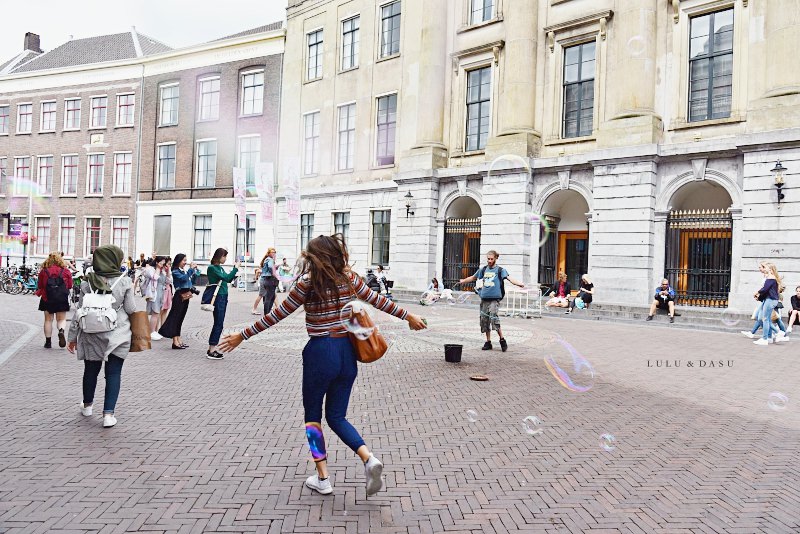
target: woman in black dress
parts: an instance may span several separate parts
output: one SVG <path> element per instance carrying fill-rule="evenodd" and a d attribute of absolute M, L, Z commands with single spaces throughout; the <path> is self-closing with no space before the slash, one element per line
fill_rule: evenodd
<path fill-rule="evenodd" d="M 198 273 L 196 264 L 192 263 L 190 268 L 186 271 L 183 270 L 187 263 L 186 254 L 177 254 L 172 264 L 172 272 L 174 295 L 170 312 L 159 331 L 161 336 L 172 338 L 172 349 L 184 349 L 189 347 L 181 341 L 181 328 L 187 312 L 190 298 L 195 294 L 191 291 Z"/>

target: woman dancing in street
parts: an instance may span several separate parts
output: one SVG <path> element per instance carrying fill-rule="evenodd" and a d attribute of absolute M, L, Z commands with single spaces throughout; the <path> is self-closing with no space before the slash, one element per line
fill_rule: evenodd
<path fill-rule="evenodd" d="M 365 465 L 367 496 L 377 493 L 383 486 L 382 473 L 383 465 L 370 451 L 356 429 L 346 419 L 351 390 L 357 375 L 357 362 L 355 352 L 340 318 L 341 311 L 354 297 L 367 302 L 377 309 L 407 321 L 412 330 L 427 328 L 421 317 L 408 313 L 390 300 L 370 290 L 362 280 L 350 268 L 348 251 L 342 236 L 338 234 L 333 236 L 320 236 L 310 241 L 301 256 L 301 279 L 279 307 L 242 332 L 226 336 L 217 348 L 225 353 L 234 349 L 243 341 L 275 325 L 302 306 L 306 313 L 306 326 L 310 339 L 303 351 L 303 398 L 306 434 L 317 472 L 306 480 L 305 485 L 322 494 L 330 494 L 333 490 L 327 467 L 327 454 L 321 425 L 323 400 L 326 406 L 326 422 L 339 438 L 357 454 Z"/>

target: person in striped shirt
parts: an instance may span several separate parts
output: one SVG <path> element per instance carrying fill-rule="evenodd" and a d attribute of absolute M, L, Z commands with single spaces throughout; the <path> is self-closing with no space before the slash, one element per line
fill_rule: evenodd
<path fill-rule="evenodd" d="M 303 398 L 306 434 L 317 472 L 306 480 L 305 485 L 322 494 L 330 494 L 333 490 L 327 467 L 327 456 L 321 424 L 323 400 L 326 404 L 326 421 L 339 438 L 359 456 L 365 465 L 366 491 L 368 495 L 376 494 L 383 486 L 382 474 L 383 464 L 370 452 L 361 436 L 346 418 L 352 386 L 357 376 L 357 359 L 346 328 L 340 318 L 342 308 L 355 299 L 365 301 L 381 311 L 407 321 L 412 331 L 427 328 L 421 317 L 409 313 L 390 300 L 369 289 L 360 277 L 350 270 L 348 251 L 342 235 L 320 236 L 311 240 L 300 258 L 301 278 L 281 305 L 241 332 L 227 335 L 218 346 L 218 350 L 229 353 L 247 339 L 275 325 L 301 307 L 306 311 L 306 326 L 310 339 L 303 351 Z"/>

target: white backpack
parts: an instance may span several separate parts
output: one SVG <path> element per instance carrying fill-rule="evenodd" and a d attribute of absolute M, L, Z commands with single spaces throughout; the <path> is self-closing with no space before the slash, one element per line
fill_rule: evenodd
<path fill-rule="evenodd" d="M 101 333 L 113 331 L 116 327 L 117 323 L 117 311 L 113 307 L 115 300 L 111 293 L 100 293 L 94 291 L 83 295 L 82 305 L 76 312 L 77 317 L 81 330 L 85 333 Z M 124 276 L 120 276 L 111 287 L 111 291 L 123 277 Z M 87 281 L 91 290 L 91 283 Z"/>

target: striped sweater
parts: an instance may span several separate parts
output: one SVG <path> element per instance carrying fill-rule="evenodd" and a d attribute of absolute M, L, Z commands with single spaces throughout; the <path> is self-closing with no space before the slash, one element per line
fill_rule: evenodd
<path fill-rule="evenodd" d="M 353 292 L 350 286 L 345 284 L 339 286 L 339 296 L 337 300 L 306 302 L 311 290 L 311 283 L 306 279 L 302 279 L 288 295 L 282 304 L 251 326 L 243 330 L 241 334 L 245 340 L 275 325 L 303 306 L 306 313 L 306 328 L 310 337 L 319 337 L 332 335 L 342 336 L 348 333 L 340 319 L 340 314 L 343 307 L 353 300 Z M 351 275 L 357 298 L 366 302 L 378 309 L 401 319 L 405 319 L 408 313 L 393 302 L 368 288 L 361 278 L 356 275 Z"/>

